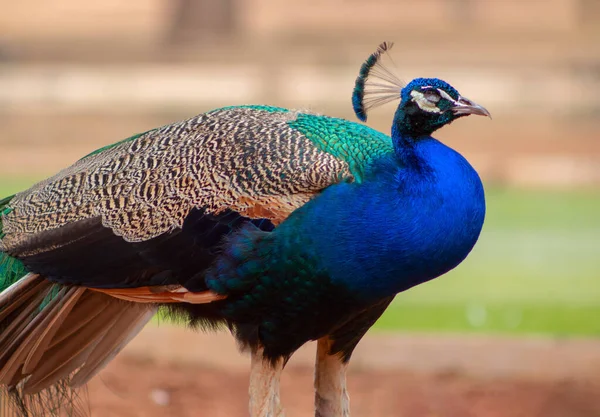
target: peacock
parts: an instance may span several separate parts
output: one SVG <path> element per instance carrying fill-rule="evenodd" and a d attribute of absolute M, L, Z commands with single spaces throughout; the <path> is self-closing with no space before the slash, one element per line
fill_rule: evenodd
<path fill-rule="evenodd" d="M 284 411 L 279 399 L 279 378 L 287 362 L 297 349 L 309 341 L 317 341 L 315 380 L 315 416 L 349 416 L 346 369 L 357 344 L 398 293 L 442 275 L 462 262 L 477 242 L 485 217 L 484 189 L 477 173 L 461 155 L 430 136 L 433 132 L 456 119 L 471 114 L 489 116 L 488 110 L 461 96 L 453 86 L 437 78 L 418 78 L 405 85 L 382 61 L 392 45 L 384 42 L 362 65 L 351 100 L 358 119 L 366 121 L 368 109 L 399 98 L 389 137 L 362 124 L 307 112 L 259 105 L 225 107 L 139 134 L 91 153 L 57 174 L 0 202 L 0 382 L 4 409 L 18 415 L 57 415 L 62 412 L 83 413 L 78 389 L 95 376 L 159 311 L 184 319 L 189 326 L 207 329 L 228 328 L 251 358 L 249 406 L 251 416 L 282 416 Z"/>

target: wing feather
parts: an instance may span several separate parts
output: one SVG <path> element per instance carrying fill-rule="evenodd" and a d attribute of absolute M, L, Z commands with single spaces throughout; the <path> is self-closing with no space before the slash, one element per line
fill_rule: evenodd
<path fill-rule="evenodd" d="M 321 190 L 345 177 L 351 177 L 347 162 L 321 150 L 314 142 L 288 123 L 296 117 L 291 112 L 257 110 L 250 108 L 234 108 L 203 114 L 180 123 L 153 130 L 136 138 L 84 158 L 55 176 L 34 186 L 30 190 L 16 195 L 10 202 L 11 211 L 3 217 L 3 231 L 6 235 L 0 244 L 0 251 L 15 254 L 38 234 L 86 219 L 100 218 L 103 225 L 128 242 L 142 242 L 181 227 L 192 208 L 200 208 L 210 215 L 232 210 L 252 218 L 262 218 L 279 222 Z"/>
<path fill-rule="evenodd" d="M 186 294 L 136 295 L 136 301 L 191 302 L 206 290 L 201 273 L 210 265 L 223 238 L 243 224 L 253 222 L 259 229 L 268 231 L 325 188 L 340 181 L 359 180 L 364 175 L 368 159 L 377 157 L 393 150 L 387 137 L 365 126 L 337 119 L 274 108 L 256 107 L 233 107 L 206 113 L 185 121 L 150 131 L 91 154 L 54 176 L 13 197 L 6 212 L 2 217 L 4 237 L 0 241 L 0 250 L 21 260 L 27 268 L 54 282 L 97 288 L 128 288 L 183 284 L 190 292 Z M 121 298 L 132 300 L 132 293 L 121 294 Z"/>

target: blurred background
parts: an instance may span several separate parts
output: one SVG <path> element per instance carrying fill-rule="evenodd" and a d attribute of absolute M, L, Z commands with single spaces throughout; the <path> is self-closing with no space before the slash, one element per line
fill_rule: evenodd
<path fill-rule="evenodd" d="M 481 240 L 471 256 L 454 272 L 400 295 L 360 347 L 349 381 L 355 415 L 386 416 L 513 416 L 600 417 L 600 77 L 600 0 L 303 0 L 143 0 L 88 2 L 72 0 L 0 0 L 0 195 L 13 193 L 59 170 L 93 150 L 126 137 L 224 105 L 266 104 L 305 109 L 353 120 L 350 97 L 359 66 L 383 39 L 396 42 L 391 52 L 398 75 L 406 81 L 422 75 L 446 79 L 463 94 L 488 108 L 495 119 L 467 118 L 441 130 L 437 136 L 465 155 L 480 172 L 487 188 L 488 214 Z M 91 387 L 94 415 L 195 415 L 228 416 L 245 415 L 247 359 L 238 356 L 229 337 L 204 337 L 166 326 L 151 327 Z M 283 388 L 289 416 L 311 414 L 310 352 L 293 363 Z M 369 125 L 389 134 L 394 103 L 370 113 Z"/>

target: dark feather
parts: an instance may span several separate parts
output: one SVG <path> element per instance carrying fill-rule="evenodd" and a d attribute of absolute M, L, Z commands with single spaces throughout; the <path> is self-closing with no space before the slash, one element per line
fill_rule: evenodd
<path fill-rule="evenodd" d="M 183 227 L 144 242 L 127 242 L 103 226 L 99 218 L 83 220 L 51 231 L 39 234 L 32 247 L 38 248 L 37 253 L 30 255 L 18 255 L 29 270 L 38 272 L 55 282 L 67 285 L 79 285 L 92 288 L 105 288 L 109 289 L 172 285 L 181 285 L 191 291 L 198 292 L 206 290 L 203 278 L 203 271 L 209 267 L 217 254 L 217 248 L 222 238 L 244 224 L 254 224 L 267 231 L 275 228 L 269 220 L 251 220 L 232 211 L 225 212 L 219 215 L 209 215 L 200 210 L 193 210 L 184 221 Z M 25 253 L 29 252 L 28 247 L 22 247 Z"/>

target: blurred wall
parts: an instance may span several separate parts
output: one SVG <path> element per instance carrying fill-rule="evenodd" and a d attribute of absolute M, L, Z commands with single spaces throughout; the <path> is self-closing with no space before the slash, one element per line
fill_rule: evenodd
<path fill-rule="evenodd" d="M 34 172 L 49 173 L 94 148 L 160 124 L 184 118 L 220 105 L 261 103 L 303 108 L 352 119 L 350 93 L 360 64 L 382 39 L 396 43 L 392 53 L 397 73 L 405 80 L 419 76 L 434 76 L 446 79 L 467 96 L 488 107 L 495 120 L 474 119 L 458 122 L 438 135 L 469 156 L 489 181 L 530 186 L 598 186 L 600 182 L 600 2 L 593 0 L 308 0 L 300 2 L 284 0 L 144 0 L 84 2 L 74 0 L 18 1 L 0 0 L 0 125 L 0 172 L 21 175 L 33 172 L 18 161 L 35 158 Z M 374 127 L 388 133 L 392 111 L 376 110 L 368 122 Z"/>

